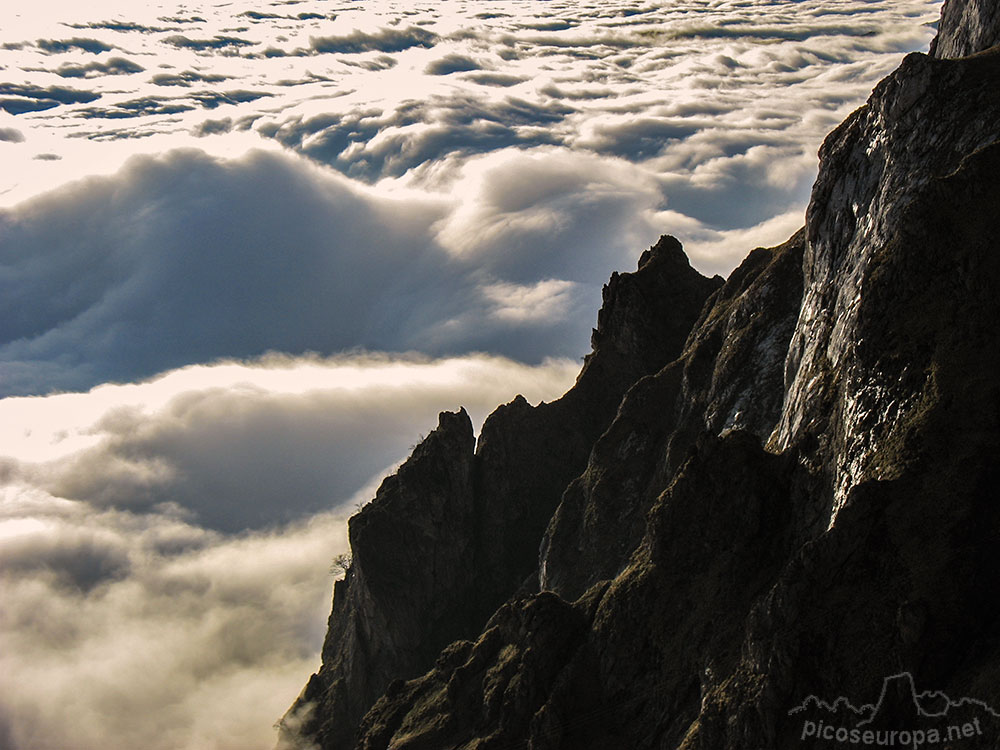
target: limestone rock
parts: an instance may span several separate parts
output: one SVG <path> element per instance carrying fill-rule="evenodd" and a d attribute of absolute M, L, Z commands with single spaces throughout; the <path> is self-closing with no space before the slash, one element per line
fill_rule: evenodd
<path fill-rule="evenodd" d="M 1000 43 L 1000 6 L 993 0 L 946 0 L 938 30 L 938 34 L 931 45 L 930 54 L 938 58 L 954 58 L 966 56 L 980 52 Z"/>

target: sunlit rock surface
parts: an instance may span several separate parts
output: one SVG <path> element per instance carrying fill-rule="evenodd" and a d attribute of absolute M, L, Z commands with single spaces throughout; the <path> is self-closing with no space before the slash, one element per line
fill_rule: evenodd
<path fill-rule="evenodd" d="M 930 49 L 930 55 L 939 58 L 956 58 L 970 55 L 1000 43 L 1000 6 L 992 0 L 946 0 L 945 7 L 939 27 L 939 32 Z"/>

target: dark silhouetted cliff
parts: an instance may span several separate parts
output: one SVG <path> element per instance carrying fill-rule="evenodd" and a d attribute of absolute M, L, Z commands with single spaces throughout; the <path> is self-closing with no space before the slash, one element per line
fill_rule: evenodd
<path fill-rule="evenodd" d="M 641 257 L 637 271 L 611 278 L 589 356 L 575 387 L 557 402 L 532 407 L 519 398 L 494 412 L 476 443 L 465 411 L 443 414 L 437 428 L 349 525 L 354 564 L 336 588 L 322 664 L 283 721 L 282 745 L 327 750 L 482 750 L 745 749 L 817 747 L 793 711 L 808 696 L 851 696 L 855 705 L 879 703 L 879 722 L 906 721 L 915 684 L 1000 708 L 1000 281 L 1000 17 L 995 0 L 948 0 L 931 56 L 912 53 L 826 141 L 804 228 L 779 248 L 754 250 L 724 283 L 693 272 L 676 240 L 666 237 Z M 979 733 L 954 747 L 1000 746 L 1000 726 L 987 711 Z M 897 697 L 878 699 L 886 677 L 905 675 Z"/>

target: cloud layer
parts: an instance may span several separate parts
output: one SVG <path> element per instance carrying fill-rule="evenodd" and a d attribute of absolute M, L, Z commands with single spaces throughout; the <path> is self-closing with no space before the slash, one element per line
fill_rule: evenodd
<path fill-rule="evenodd" d="M 0 214 L 0 394 L 12 395 L 87 388 L 101 382 L 135 380 L 168 369 L 222 357 L 258 356 L 268 351 L 332 353 L 355 348 L 440 355 L 487 350 L 533 363 L 547 356 L 582 356 L 599 302 L 599 289 L 611 269 L 632 267 L 636 253 L 655 240 L 654 215 L 660 199 L 655 179 L 638 185 L 629 171 L 595 158 L 562 153 L 494 156 L 467 165 L 459 181 L 464 200 L 412 194 L 382 195 L 297 159 L 259 151 L 239 160 L 222 161 L 192 150 L 132 160 L 118 175 L 78 183 Z M 512 306 L 531 303 L 536 309 L 513 315 Z M 520 286 L 533 291 L 517 303 Z"/>
<path fill-rule="evenodd" d="M 719 231 L 764 234 L 770 221 L 804 207 L 820 140 L 906 52 L 928 44 L 940 0 L 895 0 L 875 4 L 854 0 L 761 3 L 752 6 L 679 2 L 638 8 L 629 3 L 575 4 L 572 8 L 499 2 L 416 9 L 378 0 L 334 6 L 317 1 L 249 9 L 245 3 L 209 3 L 196 14 L 129 8 L 106 1 L 67 12 L 59 25 L 47 14 L 22 13 L 21 23 L 5 30 L 0 52 L 0 107 L 27 137 L 5 155 L 15 160 L 0 194 L 23 195 L 64 175 L 116 165 L 130 151 L 159 152 L 187 144 L 227 156 L 249 136 L 270 140 L 366 184 L 381 185 L 389 177 L 422 192 L 449 195 L 454 175 L 480 156 L 558 150 L 630 162 L 640 179 L 651 174 L 662 181 L 660 199 L 688 232 L 686 239 L 704 271 L 729 271 L 749 248 L 720 252 Z M 58 155 L 41 170 L 35 155 Z M 27 133 L 20 125 L 29 114 L 33 119 Z"/>
<path fill-rule="evenodd" d="M 346 549 L 344 517 L 372 497 L 381 478 L 436 421 L 436 411 L 466 405 L 477 424 L 498 404 L 521 392 L 534 401 L 556 397 L 572 384 L 578 364 L 559 360 L 534 368 L 486 355 L 446 360 L 357 355 L 330 359 L 281 357 L 185 368 L 146 383 L 98 388 L 88 393 L 0 400 L 0 581 L 4 604 L 0 617 L 0 735 L 8 748 L 90 750 L 122 747 L 179 750 L 270 748 L 275 739 L 272 727 L 318 662 L 331 585 L 330 560 Z"/>
<path fill-rule="evenodd" d="M 35 504 L 31 519 L 0 522 L 3 607 L 0 622 L 2 682 L 0 686 L 0 735 L 6 748 L 88 750 L 133 747 L 169 750 L 268 748 L 275 741 L 271 726 L 317 664 L 325 614 L 329 606 L 329 560 L 345 547 L 343 519 L 325 515 L 275 533 L 224 538 L 165 514 L 96 513 L 92 508 L 38 495 L 20 500 Z"/>
<path fill-rule="evenodd" d="M 141 384 L 101 386 L 86 393 L 0 400 L 0 486 L 28 486 L 103 510 L 150 512 L 166 504 L 204 527 L 228 533 L 263 528 L 335 508 L 407 454 L 419 435 L 435 424 L 438 411 L 465 406 L 477 421 L 519 392 L 535 401 L 559 396 L 573 383 L 579 364 L 569 360 L 551 360 L 533 368 L 487 354 L 437 360 L 424 357 L 356 354 L 327 358 L 272 355 L 248 364 L 236 362 L 186 367 Z M 523 301 L 506 289 L 497 292 L 506 315 L 523 316 Z"/>

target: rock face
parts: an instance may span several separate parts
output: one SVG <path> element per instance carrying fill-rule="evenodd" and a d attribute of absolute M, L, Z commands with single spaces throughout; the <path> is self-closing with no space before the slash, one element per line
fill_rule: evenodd
<path fill-rule="evenodd" d="M 937 36 L 931 45 L 930 54 L 938 58 L 955 58 L 967 56 L 986 49 L 1000 43 L 1000 6 L 992 0 L 946 0 Z"/>
<path fill-rule="evenodd" d="M 587 357 L 575 386 L 558 401 L 533 407 L 520 397 L 496 410 L 485 422 L 477 444 L 467 413 L 442 413 L 438 427 L 417 448 L 395 475 L 385 479 L 375 498 L 348 523 L 353 561 L 344 579 L 336 584 L 321 666 L 283 721 L 282 744 L 295 746 L 301 737 L 313 738 L 323 749 L 354 748 L 361 719 L 393 680 L 414 678 L 432 667 L 439 652 L 453 640 L 476 637 L 493 612 L 518 590 L 537 591 L 538 544 L 565 488 L 585 467 L 591 447 L 611 421 L 626 389 L 640 377 L 653 373 L 677 357 L 707 298 L 723 283 L 721 278 L 708 279 L 692 269 L 677 240 L 666 236 L 642 256 L 636 273 L 614 275 L 604 289 L 604 302 L 593 337 L 594 352 Z"/>
<path fill-rule="evenodd" d="M 968 298 L 960 269 L 963 263 L 991 263 L 990 258 L 964 258 L 972 247 L 956 246 L 954 237 L 940 236 L 943 205 L 936 200 L 948 178 L 956 188 L 998 139 L 997 77 L 1000 61 L 995 54 L 958 60 L 939 60 L 913 53 L 898 70 L 876 88 L 869 101 L 826 139 L 820 153 L 822 167 L 808 210 L 804 300 L 787 359 L 788 389 L 774 443 L 779 451 L 806 440 L 816 441 L 810 453 L 829 477 L 828 494 L 833 518 L 853 488 L 867 479 L 895 475 L 901 458 L 886 451 L 905 435 L 906 425 L 925 402 L 935 339 L 955 334 L 982 317 L 969 309 L 964 316 L 957 308 Z M 946 312 L 961 317 L 946 327 L 938 316 Z M 948 283 L 956 284 L 949 299 L 941 292 Z M 964 219 L 954 215 L 948 219 L 962 226 Z"/>
<path fill-rule="evenodd" d="M 802 232 L 778 248 L 755 250 L 713 296 L 688 339 L 682 356 L 654 375 L 642 379 L 628 391 L 611 426 L 595 444 L 586 471 L 568 487 L 543 540 L 540 559 L 541 586 L 573 600 L 597 581 L 612 578 L 624 568 L 646 531 L 646 514 L 700 435 L 747 431 L 766 441 L 781 410 L 784 360 L 801 301 Z"/>
<path fill-rule="evenodd" d="M 826 142 L 804 229 L 779 248 L 754 250 L 724 284 L 692 272 L 675 240 L 666 237 L 641 257 L 637 272 L 614 276 L 606 289 L 593 349 L 575 386 L 561 401 L 532 408 L 519 398 L 488 419 L 475 450 L 467 415 L 450 413 L 350 526 L 354 563 L 336 590 L 322 665 L 284 721 L 283 744 L 327 750 L 501 750 L 666 750 L 834 747 L 809 734 L 796 707 L 812 706 L 830 721 L 850 696 L 853 719 L 883 729 L 918 720 L 924 731 L 947 716 L 982 730 L 954 747 L 1000 747 L 1000 441 L 1000 39 L 1000 17 L 994 0 L 947 0 L 932 56 L 912 54 Z"/>

